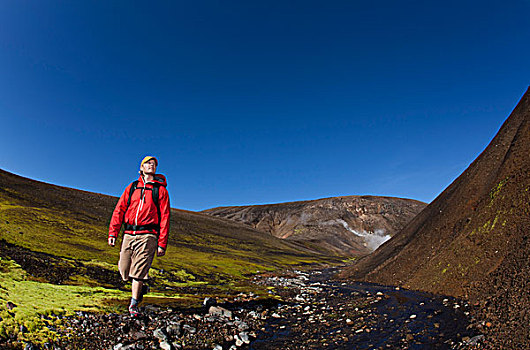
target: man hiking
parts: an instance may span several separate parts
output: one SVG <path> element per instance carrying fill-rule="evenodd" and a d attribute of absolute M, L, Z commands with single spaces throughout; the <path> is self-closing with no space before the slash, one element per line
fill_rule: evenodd
<path fill-rule="evenodd" d="M 149 289 L 146 283 L 149 278 L 148 273 L 155 255 L 160 257 L 165 255 L 168 238 L 170 211 L 169 196 L 166 188 L 167 184 L 164 176 L 156 173 L 158 162 L 154 156 L 147 156 L 140 162 L 140 175 L 138 180 L 133 182 L 127 187 L 117 203 L 110 222 L 108 244 L 113 247 L 124 223 L 124 233 L 118 266 L 121 276 L 124 281 L 132 280 L 132 295 L 129 310 L 131 316 L 135 317 L 139 315 L 138 306 Z"/>

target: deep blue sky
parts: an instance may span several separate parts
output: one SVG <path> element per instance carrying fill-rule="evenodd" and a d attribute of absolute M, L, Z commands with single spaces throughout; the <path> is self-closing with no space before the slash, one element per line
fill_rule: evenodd
<path fill-rule="evenodd" d="M 502 2 L 494 1 L 187 1 L 142 2 L 124 1 L 13 1 L 0 1 L 0 168 L 25 176 L 80 189 L 119 196 L 126 185 L 136 178 L 139 161 L 146 153 L 159 156 L 159 172 L 167 175 L 173 208 L 199 210 L 217 206 L 281 202 L 341 195 L 369 194 L 407 197 L 429 202 L 454 180 L 488 144 L 530 83 L 530 2 L 526 0 Z"/>

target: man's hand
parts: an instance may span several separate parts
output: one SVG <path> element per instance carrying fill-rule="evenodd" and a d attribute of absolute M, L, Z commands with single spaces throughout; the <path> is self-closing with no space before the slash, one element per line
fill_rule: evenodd
<path fill-rule="evenodd" d="M 165 255 L 165 249 L 164 249 L 160 247 L 158 247 L 157 254 L 158 257 L 161 257 Z"/>
<path fill-rule="evenodd" d="M 116 238 L 111 236 L 109 236 L 108 241 L 109 246 L 115 247 L 113 246 L 115 246 Z"/>

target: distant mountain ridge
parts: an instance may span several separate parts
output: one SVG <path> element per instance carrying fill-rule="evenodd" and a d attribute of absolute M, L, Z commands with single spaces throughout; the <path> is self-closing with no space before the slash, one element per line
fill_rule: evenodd
<path fill-rule="evenodd" d="M 499 343 L 494 348 L 530 349 L 530 223 L 530 90 L 529 88 L 491 142 L 475 161 L 444 191 L 402 230 L 372 254 L 364 258 L 343 273 L 343 277 L 385 284 L 396 284 L 411 288 L 469 298 L 472 302 L 480 306 L 483 319 L 489 320 L 492 327 L 484 331 L 494 333 Z"/>
<path fill-rule="evenodd" d="M 427 205 L 422 202 L 410 199 L 376 196 L 342 196 L 314 200 L 261 205 L 222 207 L 214 208 L 203 211 L 203 213 L 247 224 L 256 229 L 286 240 L 305 243 L 324 251 L 351 256 L 362 256 L 370 253 L 407 223 Z"/>

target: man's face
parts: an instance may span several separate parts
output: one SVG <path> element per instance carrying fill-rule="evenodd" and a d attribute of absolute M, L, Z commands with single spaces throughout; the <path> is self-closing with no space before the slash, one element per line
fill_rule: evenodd
<path fill-rule="evenodd" d="M 142 166 L 142 170 L 144 173 L 145 174 L 153 174 L 153 176 L 156 172 L 156 163 L 154 159 L 151 159 L 143 164 Z"/>

